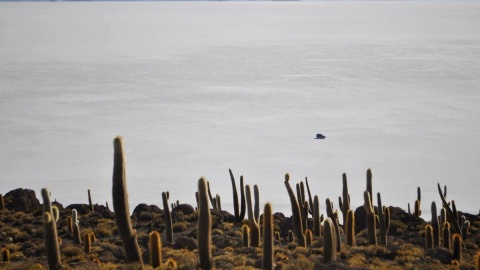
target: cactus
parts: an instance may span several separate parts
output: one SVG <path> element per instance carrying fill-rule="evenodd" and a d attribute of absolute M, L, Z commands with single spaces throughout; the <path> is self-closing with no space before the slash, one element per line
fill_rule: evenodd
<path fill-rule="evenodd" d="M 378 215 L 379 223 L 378 221 L 380 232 L 380 241 L 381 245 L 387 246 L 387 234 L 389 230 L 390 220 L 390 212 L 389 208 L 385 207 L 382 206 L 381 196 L 379 192 L 377 193 L 378 209 Z"/>
<path fill-rule="evenodd" d="M 320 212 L 320 208 L 318 196 L 315 195 L 314 199 L 313 208 L 313 230 L 314 236 L 318 237 L 321 236 L 321 229 Z"/>
<path fill-rule="evenodd" d="M 304 233 L 302 226 L 302 219 L 299 205 L 297 200 L 289 183 L 289 174 L 286 174 L 284 183 L 287 189 L 289 196 L 291 204 L 292 212 L 292 217 L 294 225 L 294 231 L 297 238 L 297 240 L 298 246 L 306 247 L 306 241 Z"/>
<path fill-rule="evenodd" d="M 77 223 L 79 222 L 78 217 L 78 213 L 76 209 L 73 209 L 72 212 L 72 221 L 73 223 Z"/>
<path fill-rule="evenodd" d="M 302 228 L 305 230 L 309 229 L 308 228 L 308 218 L 309 208 L 307 200 L 306 202 L 305 200 L 301 207 L 302 215 Z"/>
<path fill-rule="evenodd" d="M 461 261 L 461 257 L 462 239 L 461 235 L 457 233 L 456 232 L 453 236 L 452 240 L 453 252 L 452 260 L 456 260 L 459 262 Z"/>
<path fill-rule="evenodd" d="M 9 263 L 10 261 L 10 253 L 9 249 L 5 247 L 1 251 L 2 257 L 2 261 L 5 263 Z"/>
<path fill-rule="evenodd" d="M 314 205 L 311 194 L 309 185 L 307 177 L 305 177 L 305 181 L 308 195 L 309 199 L 309 212 L 312 216 L 314 215 L 313 211 Z"/>
<path fill-rule="evenodd" d="M 348 188 L 347 177 L 345 173 L 343 173 L 342 178 L 343 187 L 342 192 L 342 194 L 343 200 L 340 196 L 339 199 L 341 201 L 340 206 L 340 208 L 342 212 L 344 225 L 345 225 L 346 221 L 347 212 L 350 210 L 350 198 Z"/>
<path fill-rule="evenodd" d="M 171 214 L 168 203 L 169 196 L 169 192 L 162 192 L 162 199 L 164 210 L 165 230 L 166 238 L 166 242 L 169 243 L 173 243 L 173 236 L 172 221 Z"/>
<path fill-rule="evenodd" d="M 259 195 L 259 190 L 257 185 L 255 185 L 253 186 L 254 192 L 254 214 L 255 220 L 258 224 L 259 222 L 260 216 L 260 212 Z"/>
<path fill-rule="evenodd" d="M 264 208 L 263 221 L 263 264 L 262 269 L 267 269 L 274 270 L 273 256 L 274 252 L 273 247 L 273 217 L 272 208 L 270 204 L 271 203 L 267 203 Z"/>
<path fill-rule="evenodd" d="M 447 223 L 447 215 L 446 210 L 443 206 L 440 211 L 440 216 L 439 220 L 440 226 L 440 230 L 443 230 L 443 225 L 446 221 Z"/>
<path fill-rule="evenodd" d="M 431 213 L 432 217 L 431 224 L 433 229 L 433 233 L 434 247 L 438 247 L 440 244 L 440 225 L 439 225 L 437 212 L 436 203 L 433 201 L 431 205 Z"/>
<path fill-rule="evenodd" d="M 232 169 L 229 169 L 229 173 L 231 181 L 233 194 L 234 215 L 236 221 L 239 222 L 241 221 L 240 217 L 239 208 L 238 196 L 235 179 L 231 170 Z"/>
<path fill-rule="evenodd" d="M 248 212 L 248 217 L 250 232 L 250 246 L 254 247 L 258 247 L 260 244 L 260 228 L 258 223 L 254 216 L 252 204 L 250 186 L 246 184 L 246 197 Z"/>
<path fill-rule="evenodd" d="M 215 200 L 216 202 L 217 208 L 218 210 L 222 210 L 221 204 L 221 200 L 220 195 L 216 194 Z"/>
<path fill-rule="evenodd" d="M 450 228 L 450 224 L 447 222 L 445 222 L 443 226 L 442 235 L 443 243 L 443 247 L 449 249 L 450 249 L 451 244 Z"/>
<path fill-rule="evenodd" d="M 125 257 L 127 263 L 139 263 L 142 270 L 143 268 L 142 258 L 140 249 L 138 245 L 136 232 L 132 229 L 132 225 L 129 213 L 128 196 L 126 185 L 125 158 L 123 143 L 123 138 L 119 136 L 114 139 L 114 161 L 112 183 L 112 189 L 113 205 L 115 216 L 115 221 L 117 229 L 122 241 Z"/>
<path fill-rule="evenodd" d="M 53 219 L 53 215 L 51 203 L 50 198 L 50 194 L 46 188 L 43 188 L 41 191 L 43 202 L 43 216 L 44 230 L 45 250 L 46 250 L 49 269 L 62 269 L 61 264 L 61 259 L 60 255 L 56 224 Z"/>
<path fill-rule="evenodd" d="M 240 192 L 241 190 L 240 196 L 241 196 L 240 200 L 241 204 L 240 209 L 240 214 L 239 219 L 242 220 L 245 218 L 246 209 L 246 205 L 245 190 L 243 176 L 240 176 Z"/>
<path fill-rule="evenodd" d="M 92 203 L 92 201 L 90 189 L 88 189 L 88 198 L 90 210 L 92 212 L 94 212 L 94 207 Z"/>
<path fill-rule="evenodd" d="M 291 230 L 289 230 L 288 233 L 288 240 L 289 242 L 293 242 L 294 240 L 294 232 Z"/>
<path fill-rule="evenodd" d="M 453 212 L 455 217 L 458 223 L 459 221 L 460 223 L 460 218 L 456 208 L 456 204 L 454 200 L 451 201 L 452 208 L 452 212 Z"/>
<path fill-rule="evenodd" d="M 443 204 L 444 209 L 445 208 L 447 215 L 447 216 L 450 220 L 451 226 L 453 226 L 453 229 L 456 233 L 461 234 L 461 232 L 462 232 L 458 222 L 458 218 L 456 213 L 451 209 L 445 198 L 443 194 L 439 183 L 437 183 L 437 186 L 439 194 Z M 454 204 L 452 200 L 452 205 Z"/>
<path fill-rule="evenodd" d="M 5 210 L 5 206 L 4 199 L 2 194 L 0 194 L 0 211 L 4 211 Z"/>
<path fill-rule="evenodd" d="M 313 235 L 311 230 L 307 229 L 306 228 L 305 235 L 306 239 L 306 243 L 307 247 L 312 245 L 313 239 Z"/>
<path fill-rule="evenodd" d="M 245 223 L 242 227 L 242 239 L 243 247 L 249 247 L 249 237 L 250 239 L 249 230 L 250 232 L 248 225 L 246 224 Z"/>
<path fill-rule="evenodd" d="M 373 202 L 372 179 L 372 173 L 371 169 L 367 169 L 367 173 L 366 180 L 367 182 L 366 189 L 369 193 L 370 201 Z"/>
<path fill-rule="evenodd" d="M 426 238 L 426 247 L 427 249 L 431 249 L 434 248 L 433 230 L 433 227 L 429 224 L 427 224 L 425 228 Z"/>
<path fill-rule="evenodd" d="M 376 229 L 375 214 L 372 202 L 370 199 L 371 197 L 368 191 L 364 191 L 364 200 L 365 202 L 364 207 L 366 211 L 367 227 L 368 236 L 370 245 L 376 245 L 377 241 L 376 240 Z"/>
<path fill-rule="evenodd" d="M 79 223 L 77 222 L 73 224 L 73 240 L 74 244 L 82 244 L 81 236 L 80 232 Z"/>
<path fill-rule="evenodd" d="M 209 183 L 207 180 L 207 190 L 209 199 L 213 209 L 217 209 L 216 205 L 216 201 L 215 200 L 212 196 Z"/>
<path fill-rule="evenodd" d="M 281 237 L 279 232 L 277 232 L 279 231 L 275 232 L 275 239 L 279 242 L 281 242 Z"/>
<path fill-rule="evenodd" d="M 347 245 L 352 246 L 356 246 L 355 231 L 355 217 L 354 212 L 353 210 L 349 210 L 347 213 L 346 220 L 346 227 L 345 225 L 346 231 L 346 237 Z"/>
<path fill-rule="evenodd" d="M 92 239 L 89 233 L 84 233 L 84 250 L 86 254 L 87 252 L 87 254 L 91 252 L 91 244 Z"/>
<path fill-rule="evenodd" d="M 324 236 L 323 234 L 324 242 L 324 263 L 326 263 L 337 260 L 336 259 L 336 242 L 335 237 L 336 239 L 335 233 L 334 226 L 332 221 L 331 218 L 327 218 L 324 222 Z"/>
<path fill-rule="evenodd" d="M 199 205 L 198 226 L 198 249 L 200 265 L 200 268 L 206 270 L 212 269 L 212 261 L 211 242 L 212 240 L 211 235 L 211 231 L 212 223 L 207 192 L 207 182 L 203 177 L 198 180 Z"/>
<path fill-rule="evenodd" d="M 55 222 L 58 222 L 60 216 L 60 212 L 57 206 L 53 205 L 55 206 L 52 206 L 52 210 L 53 218 Z"/>
<path fill-rule="evenodd" d="M 67 228 L 68 232 L 73 233 L 73 229 L 72 218 L 71 216 L 67 216 Z"/>
<path fill-rule="evenodd" d="M 162 261 L 161 244 L 161 239 L 160 234 L 156 231 L 152 231 L 149 236 L 149 243 L 150 263 L 154 269 L 160 266 Z"/>
<path fill-rule="evenodd" d="M 414 216 L 419 217 L 420 217 L 421 213 L 420 206 L 420 201 L 418 200 L 415 201 Z"/>

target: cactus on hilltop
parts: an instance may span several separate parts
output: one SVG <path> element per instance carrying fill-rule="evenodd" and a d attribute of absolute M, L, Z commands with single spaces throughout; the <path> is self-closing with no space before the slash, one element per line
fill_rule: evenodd
<path fill-rule="evenodd" d="M 198 242 L 199 264 L 200 268 L 205 270 L 209 270 L 213 268 L 212 263 L 212 249 L 211 244 L 212 240 L 211 233 L 212 223 L 207 192 L 208 192 L 207 182 L 203 177 L 198 180 L 199 207 L 198 222 Z"/>

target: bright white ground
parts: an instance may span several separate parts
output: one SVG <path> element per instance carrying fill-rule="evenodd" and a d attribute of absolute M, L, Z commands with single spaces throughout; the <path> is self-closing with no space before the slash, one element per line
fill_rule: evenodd
<path fill-rule="evenodd" d="M 212 192 L 220 194 L 225 209 L 232 211 L 231 187 L 228 172 L 230 167 L 236 176 L 244 175 L 246 183 L 260 185 L 261 203 L 272 202 L 274 211 L 290 212 L 287 193 L 283 184 L 284 174 L 290 172 L 293 183 L 308 177 L 313 193 L 320 196 L 323 211 L 327 196 L 336 203 L 341 191 L 341 173 L 348 173 L 352 205 L 362 205 L 366 168 L 372 168 L 374 175 L 374 192 L 382 192 L 383 204 L 405 208 L 416 200 L 416 186 L 422 187 L 424 218 L 430 219 L 427 213 L 433 200 L 440 204 L 435 184 L 449 185 L 449 199 L 456 200 L 458 209 L 477 213 L 479 208 L 480 142 L 480 2 L 256 2 L 104 3 L 0 3 L 0 193 L 19 187 L 34 189 L 39 194 L 41 187 L 49 187 L 53 197 L 65 204 L 87 202 L 87 189 L 91 189 L 94 203 L 111 203 L 111 182 L 114 136 L 124 136 L 128 162 L 127 171 L 131 210 L 140 202 L 161 205 L 161 191 L 170 191 L 171 199 L 195 205 L 194 195 L 199 177 L 203 175 L 211 182 Z M 313 140 L 318 131 L 326 135 L 326 140 Z"/>

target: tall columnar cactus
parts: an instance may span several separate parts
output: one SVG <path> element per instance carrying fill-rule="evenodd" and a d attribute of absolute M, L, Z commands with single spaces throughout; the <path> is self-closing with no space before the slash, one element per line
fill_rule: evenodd
<path fill-rule="evenodd" d="M 458 219 L 457 214 L 451 209 L 449 204 L 447 202 L 443 194 L 439 183 L 437 183 L 437 185 L 438 191 L 444 207 L 447 213 L 448 218 L 450 219 L 450 223 L 456 233 L 461 234 L 462 231 L 461 230 Z"/>
<path fill-rule="evenodd" d="M 372 181 L 372 173 L 371 169 L 367 169 L 366 178 L 366 183 L 367 181 L 366 188 L 366 189 L 369 193 L 370 201 L 373 202 L 373 198 Z"/>
<path fill-rule="evenodd" d="M 307 177 L 305 177 L 306 186 L 309 199 L 309 212 L 312 216 L 314 215 L 313 211 L 314 205 L 311 194 L 309 185 Z"/>
<path fill-rule="evenodd" d="M 286 174 L 284 183 L 288 192 L 291 204 L 292 212 L 292 217 L 294 225 L 294 231 L 297 238 L 298 247 L 299 246 L 306 247 L 306 241 L 302 225 L 302 219 L 299 205 L 294 193 L 289 183 L 289 174 Z"/>
<path fill-rule="evenodd" d="M 216 194 L 215 199 L 215 200 L 217 207 L 218 210 L 222 210 L 221 202 L 221 198 L 219 194 Z"/>
<path fill-rule="evenodd" d="M 343 173 L 342 178 L 343 187 L 342 190 L 342 195 L 343 199 L 339 197 L 341 211 L 342 211 L 344 225 L 346 223 L 346 219 L 347 213 L 350 209 L 350 197 L 348 189 L 347 177 L 345 173 Z"/>
<path fill-rule="evenodd" d="M 328 217 L 324 222 L 324 236 L 323 234 L 324 242 L 324 263 L 326 263 L 337 260 L 336 259 L 336 239 L 334 227 L 332 220 Z"/>
<path fill-rule="evenodd" d="M 92 201 L 90 189 L 88 189 L 88 198 L 90 211 L 92 212 L 94 211 L 94 207 Z"/>
<path fill-rule="evenodd" d="M 5 210 L 5 206 L 4 199 L 2 194 L 0 194 L 0 211 L 4 211 Z"/>
<path fill-rule="evenodd" d="M 198 180 L 199 205 L 198 226 L 198 249 L 200 265 L 199 265 L 201 269 L 207 270 L 212 269 L 212 261 L 211 242 L 212 240 L 211 235 L 211 231 L 212 223 L 207 192 L 207 181 L 203 177 Z"/>
<path fill-rule="evenodd" d="M 259 223 L 260 213 L 260 209 L 259 194 L 259 190 L 257 185 L 255 185 L 253 186 L 254 192 L 254 216 L 257 223 Z"/>
<path fill-rule="evenodd" d="M 232 169 L 229 169 L 229 173 L 231 181 L 233 194 L 234 215 L 236 222 L 240 222 L 243 220 L 243 216 L 241 219 L 240 214 L 239 203 L 238 198 L 238 194 L 235 179 L 231 170 Z"/>
<path fill-rule="evenodd" d="M 150 259 L 150 263 L 153 268 L 156 268 L 160 266 L 162 262 L 161 243 L 161 239 L 160 234 L 156 231 L 152 231 L 149 236 L 149 247 Z"/>
<path fill-rule="evenodd" d="M 364 191 L 364 207 L 366 211 L 367 228 L 369 243 L 371 245 L 376 245 L 377 241 L 376 240 L 376 221 L 375 214 L 372 202 L 370 199 L 371 197 L 368 191 Z"/>
<path fill-rule="evenodd" d="M 303 218 L 302 221 L 302 226 L 304 230 L 307 230 L 308 228 L 308 220 L 309 206 L 307 201 L 304 201 L 302 209 L 301 208 Z"/>
<path fill-rule="evenodd" d="M 377 195 L 378 207 L 378 214 L 380 234 L 380 241 L 381 245 L 387 246 L 387 234 L 389 230 L 390 222 L 390 211 L 388 207 L 383 207 L 380 194 L 378 191 Z"/>
<path fill-rule="evenodd" d="M 417 200 L 415 202 L 414 212 L 414 216 L 419 217 L 421 216 L 420 202 L 421 201 Z"/>
<path fill-rule="evenodd" d="M 440 230 L 443 230 L 443 225 L 446 221 L 447 223 L 447 216 L 446 209 L 443 207 L 441 207 L 440 212 L 439 222 L 440 224 Z"/>
<path fill-rule="evenodd" d="M 254 247 L 258 247 L 260 244 L 260 228 L 258 223 L 254 215 L 253 210 L 250 186 L 246 184 L 246 197 L 248 212 L 247 210 L 248 215 L 248 219 L 250 231 L 250 246 Z"/>
<path fill-rule="evenodd" d="M 250 245 L 250 237 L 249 228 L 247 224 L 243 224 L 245 225 L 242 225 L 242 239 L 243 247 L 249 247 Z"/>
<path fill-rule="evenodd" d="M 209 182 L 207 180 L 207 191 L 209 198 L 211 204 L 213 209 L 217 209 L 216 202 L 214 198 L 213 199 L 212 194 L 210 188 Z"/>
<path fill-rule="evenodd" d="M 240 210 L 240 217 L 239 215 L 240 220 L 243 220 L 245 218 L 246 210 L 246 202 L 245 193 L 244 180 L 242 174 L 240 177 L 240 203 L 241 201 Z"/>
<path fill-rule="evenodd" d="M 169 243 L 173 243 L 173 237 L 172 220 L 168 202 L 169 197 L 169 193 L 167 192 L 162 192 L 162 199 L 164 210 L 165 230 L 166 238 L 166 242 Z"/>
<path fill-rule="evenodd" d="M 451 243 L 450 226 L 450 225 L 448 222 L 444 222 L 442 233 L 443 247 L 449 249 L 450 249 Z"/>
<path fill-rule="evenodd" d="M 426 240 L 426 247 L 427 249 L 431 249 L 434 248 L 433 230 L 433 227 L 429 224 L 427 224 L 425 228 Z"/>
<path fill-rule="evenodd" d="M 43 202 L 43 214 L 44 232 L 45 250 L 46 250 L 49 269 L 53 270 L 58 269 L 62 269 L 58 238 L 57 233 L 56 223 L 53 218 L 53 214 L 52 209 L 50 198 L 50 194 L 46 188 L 43 188 L 41 191 Z"/>
<path fill-rule="evenodd" d="M 264 208 L 263 221 L 263 258 L 263 264 L 262 269 L 267 269 L 274 270 L 273 255 L 273 217 L 272 208 L 270 204 L 271 203 L 267 203 Z"/>
<path fill-rule="evenodd" d="M 346 237 L 347 245 L 352 246 L 356 246 L 355 231 L 355 217 L 354 212 L 353 210 L 349 210 L 347 213 L 346 220 L 346 227 L 345 225 L 346 233 Z"/>
<path fill-rule="evenodd" d="M 73 240 L 74 244 L 82 244 L 82 240 L 79 226 L 79 222 L 77 222 L 73 224 Z"/>
<path fill-rule="evenodd" d="M 317 195 L 314 196 L 313 209 L 313 232 L 314 236 L 318 237 L 321 236 L 321 227 L 320 214 L 320 210 L 319 199 Z"/>
<path fill-rule="evenodd" d="M 433 229 L 433 233 L 434 247 L 438 247 L 440 244 L 440 227 L 438 219 L 436 203 L 433 201 L 431 205 L 431 213 L 432 217 L 431 220 L 431 224 Z"/>
<path fill-rule="evenodd" d="M 77 223 L 79 222 L 78 217 L 78 211 L 75 209 L 73 209 L 72 212 L 72 221 L 73 223 Z"/>
<path fill-rule="evenodd" d="M 452 210 L 455 216 L 457 221 L 460 223 L 460 217 L 456 208 L 456 204 L 454 200 L 451 201 Z"/>
<path fill-rule="evenodd" d="M 72 218 L 71 216 L 67 216 L 67 228 L 68 232 L 73 233 L 73 227 Z"/>
<path fill-rule="evenodd" d="M 461 257 L 462 239 L 461 235 L 457 233 L 456 232 L 453 236 L 452 240 L 453 252 L 452 260 L 456 260 L 459 262 L 461 261 Z"/>
<path fill-rule="evenodd" d="M 125 157 L 122 137 L 119 136 L 114 139 L 114 161 L 112 183 L 113 181 L 112 189 L 113 205 L 115 216 L 115 220 L 118 232 L 122 240 L 125 257 L 127 263 L 139 263 L 143 270 L 143 266 L 141 252 L 138 245 L 136 232 L 132 229 L 132 225 L 129 212 L 128 197 L 126 182 L 126 178 L 125 165 L 126 161 Z"/>

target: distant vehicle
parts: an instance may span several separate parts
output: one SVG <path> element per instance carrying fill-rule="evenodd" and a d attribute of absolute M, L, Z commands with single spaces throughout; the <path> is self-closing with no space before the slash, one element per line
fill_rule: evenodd
<path fill-rule="evenodd" d="M 325 139 L 326 137 L 322 134 L 318 133 L 317 135 L 316 133 L 316 138 L 314 139 Z"/>

